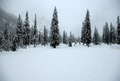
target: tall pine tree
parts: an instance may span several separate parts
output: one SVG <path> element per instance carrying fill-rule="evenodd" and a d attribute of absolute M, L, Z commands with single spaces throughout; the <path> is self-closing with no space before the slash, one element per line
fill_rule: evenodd
<path fill-rule="evenodd" d="M 14 35 L 12 45 L 11 47 L 12 51 L 16 51 L 17 49 L 16 39 L 16 35 L 15 37 Z"/>
<path fill-rule="evenodd" d="M 89 10 L 87 10 L 86 17 L 85 18 L 84 25 L 85 29 L 84 30 L 85 38 L 85 42 L 88 47 L 89 47 L 89 46 L 91 42 L 91 26 L 90 19 Z"/>
<path fill-rule="evenodd" d="M 53 13 L 53 16 L 51 24 L 51 28 L 50 31 L 51 29 L 50 34 L 50 44 L 53 48 L 57 48 L 55 47 L 58 46 L 60 42 L 59 41 L 59 29 L 58 22 L 59 24 L 58 19 L 56 6 Z"/>
<path fill-rule="evenodd" d="M 110 27 L 110 42 L 111 44 L 115 44 L 116 42 L 116 36 L 115 29 L 112 24 L 111 22 Z"/>
<path fill-rule="evenodd" d="M 44 25 L 44 29 L 43 40 L 43 45 L 46 45 L 48 42 L 48 33 L 46 27 Z"/>
<path fill-rule="evenodd" d="M 117 18 L 117 44 L 120 44 L 120 24 L 119 15 Z"/>
<path fill-rule="evenodd" d="M 43 43 L 42 42 L 42 35 L 41 31 L 39 31 L 38 40 L 39 44 Z"/>
<path fill-rule="evenodd" d="M 84 23 L 83 21 L 82 26 L 81 37 L 81 41 L 84 45 L 85 43 L 85 28 Z"/>
<path fill-rule="evenodd" d="M 99 36 L 97 28 L 95 26 L 95 28 L 93 36 L 93 44 L 96 45 L 100 44 L 100 36 Z"/>
<path fill-rule="evenodd" d="M 69 41 L 69 45 L 68 43 L 69 47 L 72 47 L 72 36 L 70 31 Z"/>
<path fill-rule="evenodd" d="M 5 27 L 3 33 L 4 37 L 3 35 L 4 39 L 3 37 L 3 45 L 2 46 L 3 50 L 8 51 L 10 50 L 10 46 L 9 37 L 9 32 L 7 27 L 7 23 L 5 23 Z"/>
<path fill-rule="evenodd" d="M 2 41 L 3 37 L 2 32 L 0 32 L 0 51 L 2 51 Z"/>
<path fill-rule="evenodd" d="M 105 38 L 104 43 L 109 44 L 110 39 L 110 35 L 109 30 L 108 23 L 106 22 L 104 30 L 104 40 Z"/>
<path fill-rule="evenodd" d="M 18 48 L 23 46 L 23 26 L 21 17 L 20 14 L 17 20 L 16 35 L 16 40 L 17 46 Z"/>
<path fill-rule="evenodd" d="M 29 21 L 28 12 L 26 12 L 26 17 L 24 23 L 24 45 L 26 46 L 30 44 L 30 28 Z"/>
<path fill-rule="evenodd" d="M 38 32 L 37 29 L 37 23 L 36 14 L 35 14 L 34 27 L 33 32 L 34 30 L 34 47 L 36 47 L 37 43 Z"/>

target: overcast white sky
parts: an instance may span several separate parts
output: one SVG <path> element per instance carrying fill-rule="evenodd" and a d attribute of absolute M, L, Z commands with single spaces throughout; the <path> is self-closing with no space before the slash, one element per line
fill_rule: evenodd
<path fill-rule="evenodd" d="M 6 11 L 11 13 L 17 16 L 19 15 L 17 14 L 21 14 L 21 15 L 24 21 L 25 17 L 26 10 L 27 12 L 28 10 L 29 14 L 30 23 L 33 24 L 34 18 L 34 14 L 36 13 L 37 15 L 38 29 L 43 29 L 43 26 L 46 25 L 46 27 L 50 29 L 50 27 L 53 11 L 55 6 L 56 6 L 58 11 L 59 26 L 61 33 L 64 29 L 67 30 L 68 32 L 71 31 L 77 36 L 81 34 L 81 32 L 82 22 L 84 21 L 87 9 L 89 9 L 90 13 L 90 18 L 91 22 L 92 31 L 93 33 L 95 25 L 97 27 L 99 32 L 101 33 L 103 29 L 103 25 L 104 25 L 106 21 L 110 24 L 111 21 L 115 27 L 116 26 L 117 16 L 120 15 L 120 0 L 0 0 L 0 6 L 6 10 Z"/>

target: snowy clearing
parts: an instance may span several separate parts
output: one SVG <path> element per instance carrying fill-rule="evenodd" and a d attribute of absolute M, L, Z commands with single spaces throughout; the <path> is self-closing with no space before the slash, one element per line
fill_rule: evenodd
<path fill-rule="evenodd" d="M 69 47 L 66 45 L 61 45 L 56 48 L 58 49 L 54 49 L 49 46 L 39 46 L 35 48 L 32 47 L 34 46 L 31 46 L 26 49 L 19 49 L 19 50 L 15 52 L 9 51 L 11 52 L 0 52 L 0 81 L 120 81 L 120 46 L 118 45 L 112 45 L 112 46 L 102 44 L 104 45 L 98 46 L 92 46 L 89 48 L 85 46 L 81 45 L 78 45 L 74 47 Z"/>

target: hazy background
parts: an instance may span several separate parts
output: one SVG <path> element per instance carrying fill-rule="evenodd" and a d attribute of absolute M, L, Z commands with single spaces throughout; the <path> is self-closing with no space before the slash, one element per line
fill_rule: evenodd
<path fill-rule="evenodd" d="M 100 34 L 101 34 L 103 29 L 103 25 L 104 25 L 106 21 L 107 21 L 110 25 L 111 21 L 116 28 L 117 16 L 120 15 L 120 0 L 0 0 L 0 8 L 1 6 L 4 10 L 17 16 L 20 14 L 24 22 L 25 16 L 26 11 L 30 12 L 29 13 L 30 24 L 33 25 L 34 19 L 34 15 L 37 14 L 37 19 L 38 29 L 43 29 L 43 27 L 45 24 L 47 28 L 50 29 L 50 26 L 53 13 L 54 7 L 56 6 L 58 11 L 59 27 L 61 32 L 64 30 L 68 31 L 68 34 L 70 30 L 71 31 L 77 36 L 79 35 L 80 37 L 81 32 L 82 22 L 84 21 L 87 9 L 89 9 L 90 13 L 90 18 L 91 22 L 92 31 L 93 33 L 95 25 L 97 27 Z"/>

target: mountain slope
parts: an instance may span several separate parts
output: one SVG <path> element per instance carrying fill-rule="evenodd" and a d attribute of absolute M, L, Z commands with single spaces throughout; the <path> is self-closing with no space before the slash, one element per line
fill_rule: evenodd
<path fill-rule="evenodd" d="M 4 28 L 6 21 L 7 23 L 7 25 L 9 29 L 13 29 L 16 25 L 17 21 L 17 17 L 12 14 L 5 12 L 1 7 L 0 10 L 0 30 L 1 32 Z"/>

